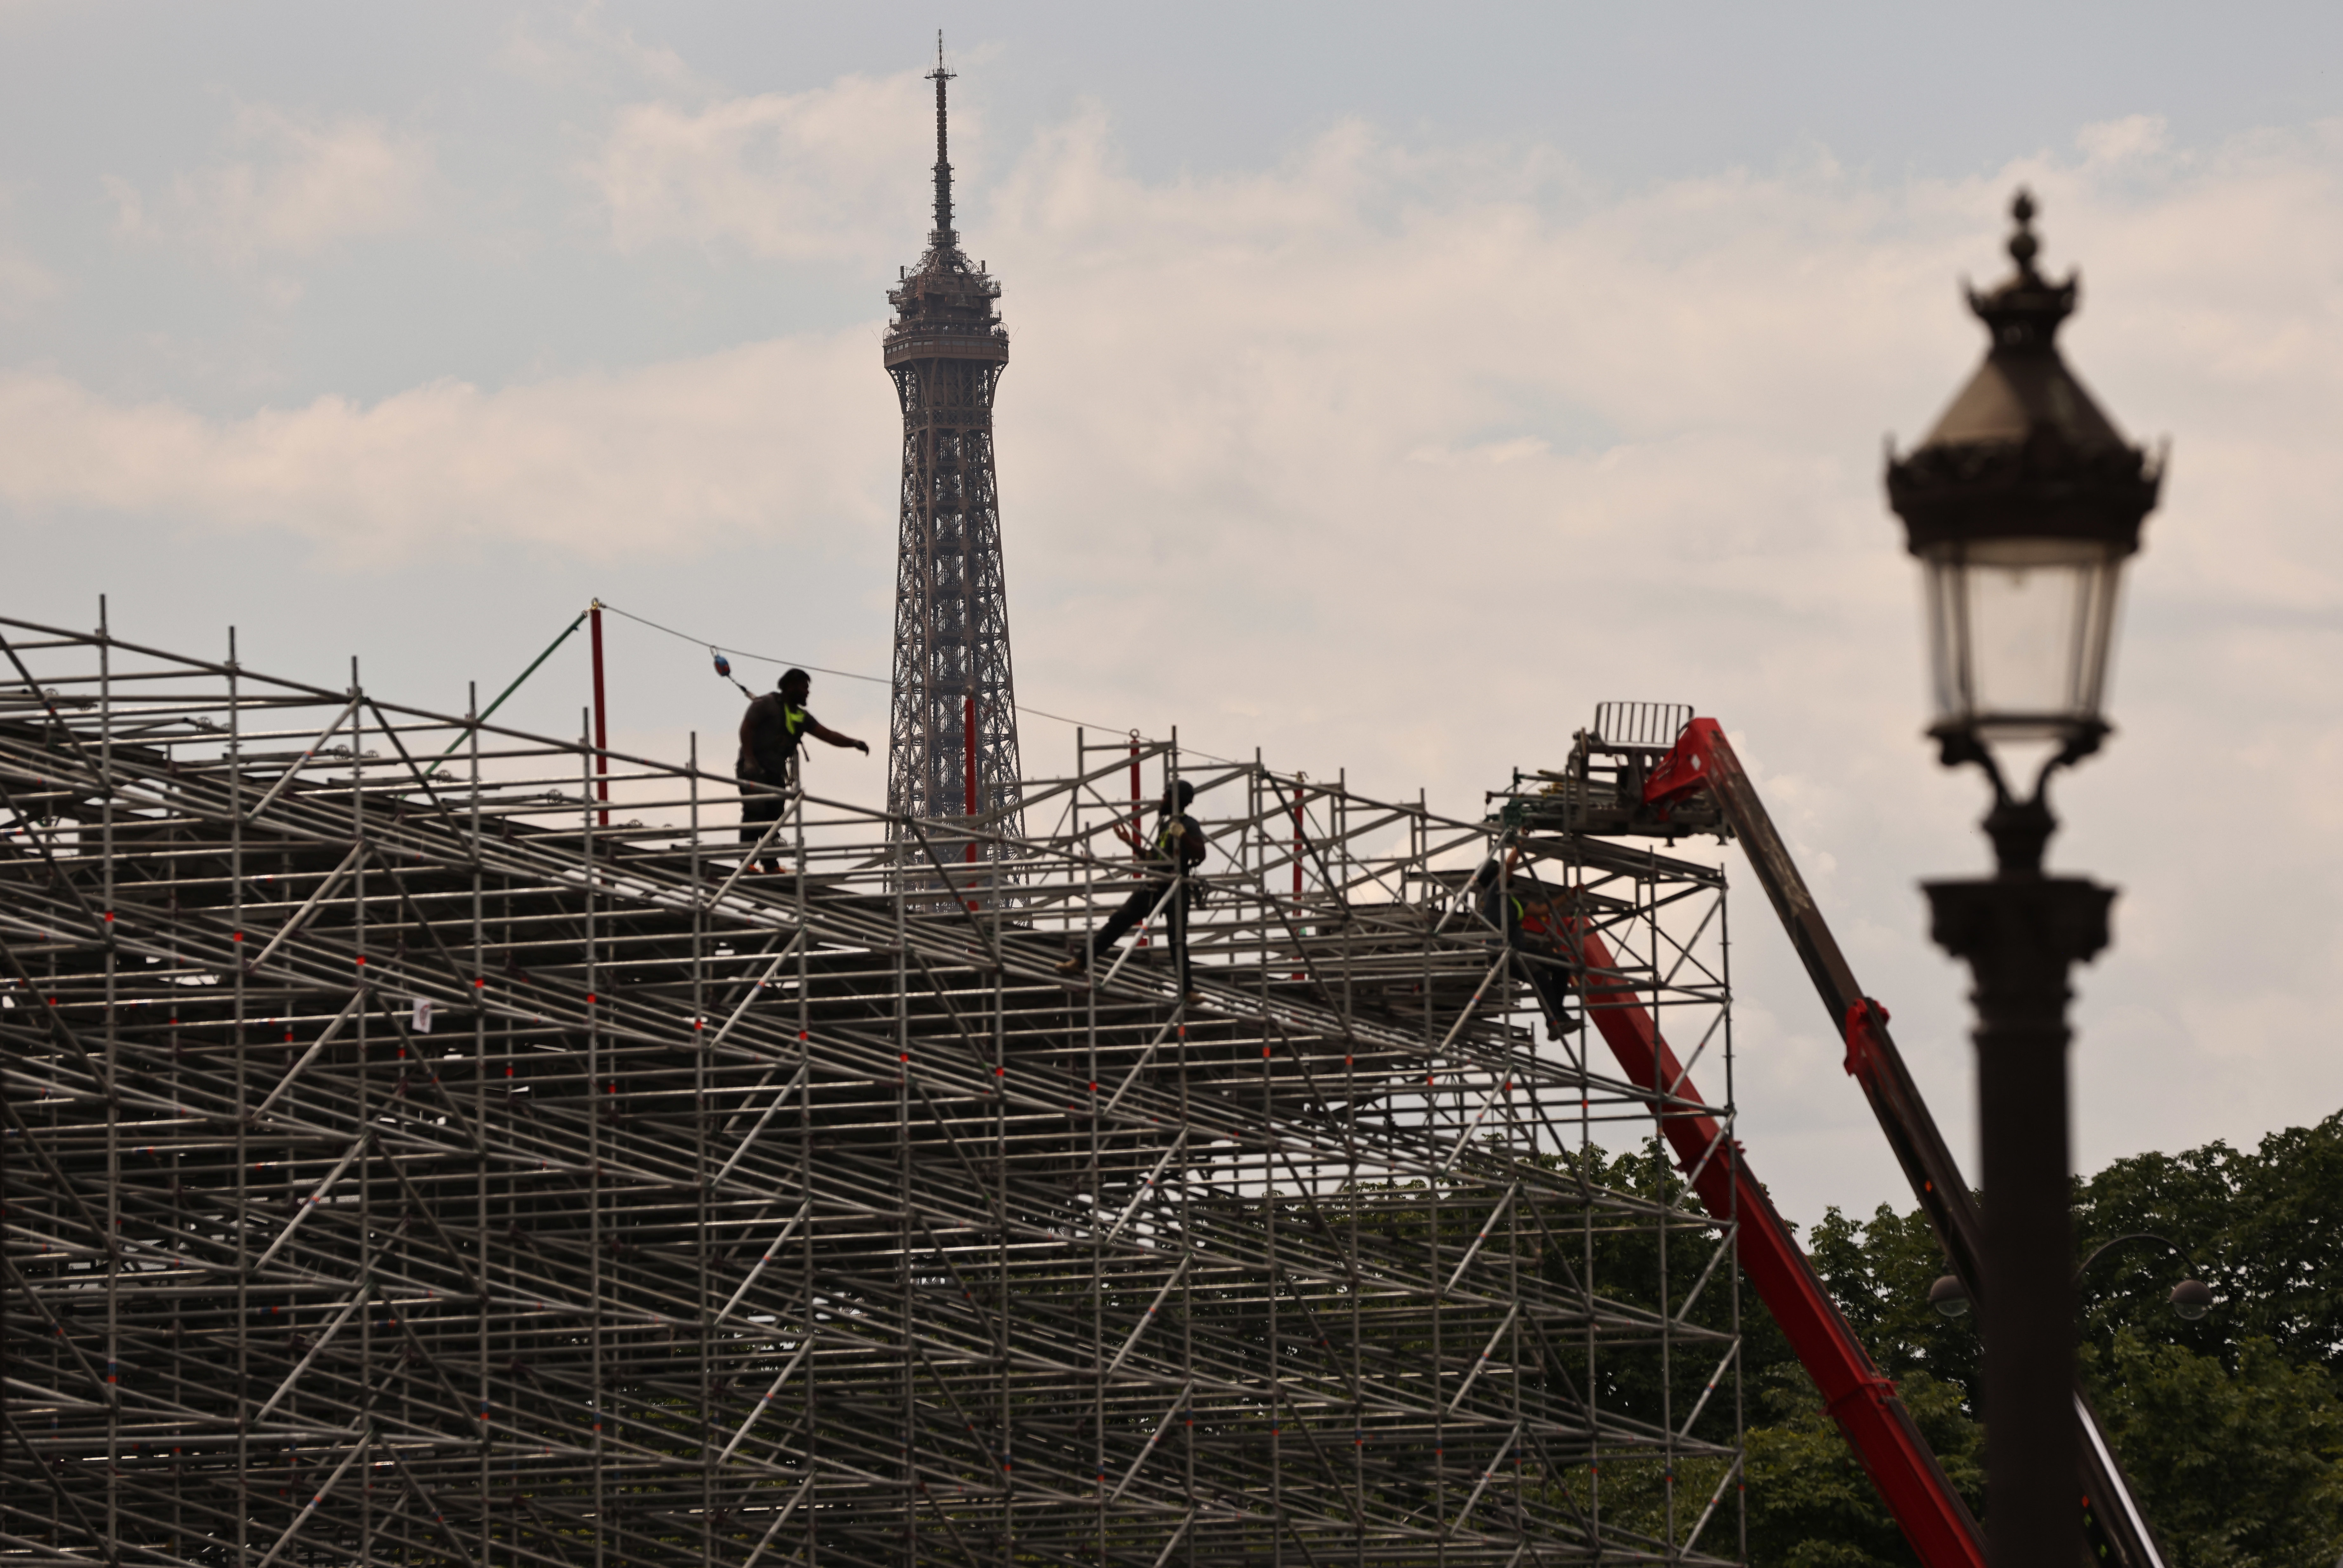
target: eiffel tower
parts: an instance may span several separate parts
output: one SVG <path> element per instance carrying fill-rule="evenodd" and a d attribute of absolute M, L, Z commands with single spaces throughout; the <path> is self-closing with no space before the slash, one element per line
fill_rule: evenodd
<path fill-rule="evenodd" d="M 1021 834 L 1020 754 L 992 441 L 994 393 L 1008 358 L 1008 336 L 994 309 L 1001 286 L 961 251 L 953 222 L 947 135 L 947 83 L 940 37 L 935 71 L 937 156 L 934 169 L 934 223 L 924 255 L 887 296 L 896 313 L 882 347 L 903 414 L 900 535 L 889 765 L 889 811 L 898 817 L 988 819 L 988 829 L 1013 836 Z M 990 859 L 971 841 L 954 843 L 952 859 Z"/>

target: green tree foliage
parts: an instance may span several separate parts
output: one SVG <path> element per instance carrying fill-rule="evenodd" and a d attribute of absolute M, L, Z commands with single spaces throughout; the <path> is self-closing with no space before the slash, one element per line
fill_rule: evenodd
<path fill-rule="evenodd" d="M 2107 1353 L 2086 1347 L 2094 1396 L 2158 1537 L 2179 1568 L 2243 1568 L 2261 1564 L 2328 1568 L 2343 1546 L 2343 1412 L 2324 1367 L 2292 1366 L 2271 1340 L 2254 1335 L 2233 1345 L 2230 1362 L 2173 1344 L 2152 1344 L 2137 1329 L 2118 1328 Z"/>
<path fill-rule="evenodd" d="M 1899 1568 L 1916 1563 L 1898 1529 L 1802 1369 L 1793 1362 L 1766 1369 L 1754 1401 L 1764 1418 L 1747 1432 L 1750 1562 L 1766 1568 Z M 1975 1510 L 1981 1506 L 1984 1481 L 1981 1428 L 1965 1413 L 1963 1391 L 1919 1371 L 1899 1380 L 1899 1392 L 1952 1482 Z"/>
<path fill-rule="evenodd" d="M 2187 1256 L 2146 1242 L 2127 1242 L 2092 1263 L 2078 1292 L 2084 1376 L 2173 1568 L 2330 1568 L 2343 1550 L 2343 1404 L 2334 1385 L 2343 1354 L 2343 1112 L 2314 1127 L 2288 1129 L 2242 1152 L 2217 1142 L 2175 1155 L 2147 1154 L 2118 1161 L 2075 1187 L 2077 1263 L 2107 1241 L 2140 1231 L 2169 1237 Z M 1983 1517 L 1977 1319 L 1944 1320 L 1928 1306 L 1927 1285 L 1946 1268 L 1924 1214 L 1882 1207 L 1865 1223 L 1831 1210 L 1810 1238 L 1815 1266 L 1880 1367 L 1897 1385 L 1954 1483 Z M 1748 1535 L 1753 1568 L 1901 1568 L 1916 1563 L 1805 1377 L 1779 1341 L 1751 1338 Z M 2216 1290 L 2215 1310 L 2193 1324 L 2168 1309 L 2169 1288 L 2192 1268 Z"/>
<path fill-rule="evenodd" d="M 1885 1374 L 1891 1378 L 1953 1483 L 1975 1512 L 1983 1513 L 1983 1432 L 1974 1414 L 1979 1348 L 1971 1321 L 1947 1322 L 1929 1306 L 1926 1290 L 1945 1268 L 1933 1232 L 1921 1211 L 1901 1215 L 1883 1205 L 1865 1225 L 1831 1209 L 1807 1241 L 1818 1274 Z M 1777 1358 L 1751 1361 L 1753 1422 L 1747 1433 L 1750 1562 L 1763 1568 L 1916 1568 L 1916 1560 L 1806 1374 L 1782 1342 Z"/>
<path fill-rule="evenodd" d="M 2150 1344 L 2177 1344 L 2237 1369 L 2238 1348 L 2250 1339 L 2266 1339 L 2289 1364 L 2318 1364 L 2343 1376 L 2343 1111 L 2315 1126 L 2274 1132 L 2255 1150 L 2238 1151 L 2218 1141 L 2175 1155 L 2149 1153 L 2117 1161 L 2077 1186 L 2076 1225 L 2079 1250 L 2085 1256 L 2100 1242 L 2132 1232 L 2156 1232 L 2177 1243 L 2216 1293 L 2217 1308 L 2196 1324 L 2181 1323 L 2167 1309 L 2167 1294 L 2185 1263 L 2159 1246 L 2133 1242 L 2099 1259 L 2082 1283 L 2085 1340 L 2109 1354 L 2117 1330 L 2131 1326 Z"/>
<path fill-rule="evenodd" d="M 1657 1285 L 1666 1281 L 1665 1309 L 1695 1328 L 1728 1335 L 1738 1324 L 1745 1363 L 1762 1367 L 1793 1361 L 1788 1342 L 1745 1283 L 1736 1301 L 1729 1267 L 1707 1268 L 1719 1240 L 1697 1202 L 1688 1202 L 1682 1175 L 1654 1144 L 1608 1160 L 1599 1148 L 1586 1152 L 1582 1171 L 1589 1186 L 1623 1192 L 1682 1213 L 1664 1227 L 1646 1217 L 1590 1224 L 1544 1262 L 1548 1279 L 1562 1282 L 1583 1278 L 1600 1295 L 1652 1312 L 1663 1309 Z M 1592 1392 L 1603 1408 L 1637 1421 L 1680 1426 L 1715 1369 L 1715 1351 L 1686 1340 L 1670 1347 L 1665 1380 L 1658 1343 L 1607 1347 L 1594 1371 Z M 1691 1434 L 1706 1441 L 1731 1442 L 1736 1412 L 1729 1400 L 1710 1399 Z M 1549 1167 L 1578 1174 L 1582 1158 L 1572 1154 L 1547 1158 Z"/>
<path fill-rule="evenodd" d="M 1815 1230 L 1807 1246 L 1811 1259 L 1848 1322 L 1885 1375 L 1898 1382 L 1923 1373 L 1946 1384 L 1957 1394 L 1962 1413 L 1976 1416 L 1981 1348 L 1974 1318 L 1946 1320 L 1930 1305 L 1928 1289 L 1947 1267 L 1932 1227 L 1919 1208 L 1900 1215 L 1882 1204 L 1867 1224 L 1859 1224 L 1832 1208 Z"/>

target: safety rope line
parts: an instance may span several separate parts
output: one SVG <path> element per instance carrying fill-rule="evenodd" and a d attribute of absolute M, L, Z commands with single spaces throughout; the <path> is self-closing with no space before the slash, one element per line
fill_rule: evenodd
<path fill-rule="evenodd" d="M 593 608 L 590 604 L 588 609 L 582 611 L 477 718 L 475 722 L 485 722 L 587 619 Z M 469 737 L 468 732 L 458 734 L 439 755 L 428 773 L 435 776 L 439 770 L 439 764 Z"/>
<path fill-rule="evenodd" d="M 803 668 L 811 673 L 820 673 L 873 684 L 891 686 L 891 679 L 749 652 L 729 644 L 712 642 L 623 609 L 601 600 L 603 609 L 678 638 L 707 648 L 720 660 L 725 654 L 751 661 Z M 1127 732 L 1127 727 L 1111 725 L 1060 715 L 1017 702 L 1017 711 L 1082 728 L 1111 733 Z M 729 678 L 728 669 L 719 668 L 719 673 Z"/>

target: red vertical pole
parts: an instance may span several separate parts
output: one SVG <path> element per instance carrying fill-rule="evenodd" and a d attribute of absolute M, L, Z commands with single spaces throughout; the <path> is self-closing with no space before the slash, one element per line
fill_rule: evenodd
<path fill-rule="evenodd" d="M 1131 799 L 1133 807 L 1131 840 L 1135 859 L 1141 857 L 1141 838 L 1143 829 L 1141 800 L 1141 785 L 1138 735 L 1135 730 L 1131 733 L 1130 756 L 1130 779 Z"/>
<path fill-rule="evenodd" d="M 1135 859 L 1143 859 L 1144 829 L 1139 741 L 1138 732 L 1133 729 L 1131 733 L 1130 753 L 1131 757 L 1130 772 L 1131 798 L 1133 809 L 1131 830 L 1131 841 Z M 1149 946 L 1149 935 L 1142 925 L 1134 947 Z"/>
<path fill-rule="evenodd" d="M 609 827 L 607 741 L 607 710 L 601 607 L 597 599 L 592 601 L 590 613 L 591 631 L 592 677 L 598 798 L 604 805 L 598 815 L 600 828 Z"/>
<path fill-rule="evenodd" d="M 964 718 L 964 769 L 966 812 L 972 825 L 979 810 L 979 793 L 977 751 L 977 713 L 975 698 L 972 694 L 965 699 Z M 966 859 L 972 863 L 978 859 L 978 845 L 972 836 L 966 845 Z"/>
<path fill-rule="evenodd" d="M 1304 808 L 1305 793 L 1301 781 L 1304 776 L 1297 773 L 1297 782 L 1293 795 L 1293 812 L 1294 830 L 1292 852 L 1292 892 L 1297 907 L 1303 890 Z M 1296 971 L 1291 978 L 1298 981 L 1307 978 L 1303 972 Z"/>
<path fill-rule="evenodd" d="M 1298 780 L 1293 795 L 1293 815 L 1294 828 L 1292 869 L 1292 892 L 1297 901 L 1303 890 L 1302 859 L 1304 845 L 1304 792 Z M 1297 780 L 1302 776 L 1297 774 Z"/>

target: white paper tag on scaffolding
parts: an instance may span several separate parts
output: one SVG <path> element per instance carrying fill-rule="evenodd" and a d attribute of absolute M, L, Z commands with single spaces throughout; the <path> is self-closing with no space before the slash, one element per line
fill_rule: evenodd
<path fill-rule="evenodd" d="M 416 998 L 412 1005 L 411 1030 L 417 1033 L 427 1033 L 431 1031 L 434 1008 L 434 1003 L 430 999 Z"/>

